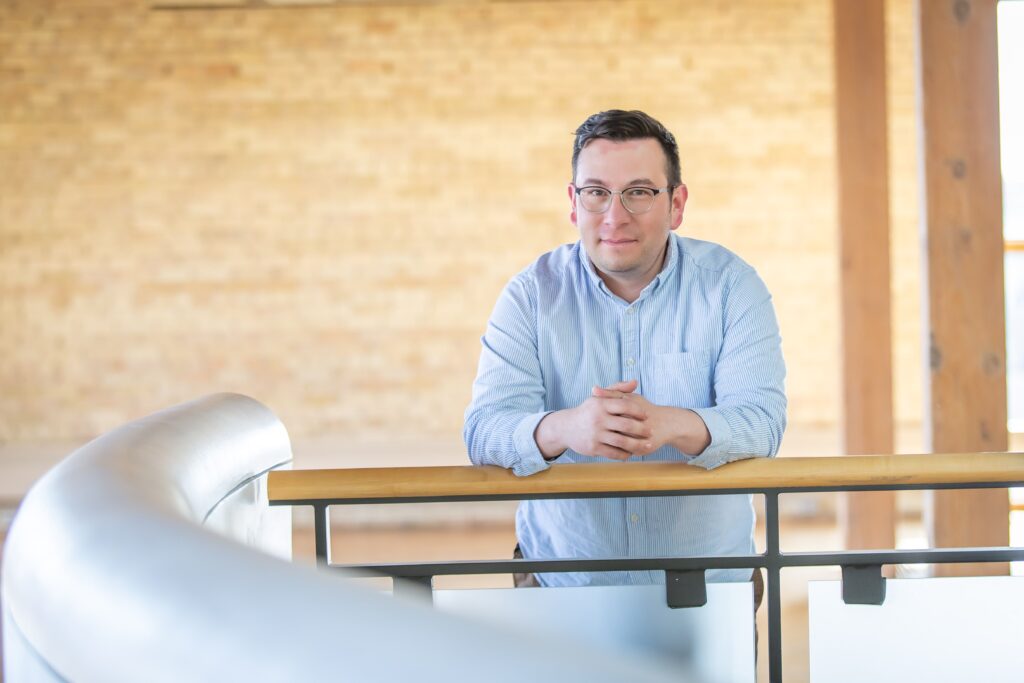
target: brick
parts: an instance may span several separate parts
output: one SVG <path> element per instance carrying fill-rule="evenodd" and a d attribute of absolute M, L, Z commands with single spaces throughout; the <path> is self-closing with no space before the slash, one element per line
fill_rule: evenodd
<path fill-rule="evenodd" d="M 691 198 L 682 232 L 724 243 L 757 267 L 773 291 L 789 363 L 790 419 L 796 425 L 834 425 L 838 417 L 838 296 L 831 23 L 829 4 L 820 0 L 739 0 L 727 4 L 648 0 L 539 3 L 458 2 L 265 10 L 151 12 L 143 1 L 63 1 L 0 4 L 0 441 L 82 439 L 165 405 L 215 391 L 241 391 L 264 401 L 281 414 L 294 437 L 457 436 L 476 364 L 479 337 L 501 286 L 539 253 L 576 237 L 566 205 L 571 133 L 587 114 L 612 106 L 648 109 L 678 135 Z M 921 420 L 921 379 L 911 1 L 887 3 L 889 24 L 895 383 L 897 419 L 906 424 Z"/>

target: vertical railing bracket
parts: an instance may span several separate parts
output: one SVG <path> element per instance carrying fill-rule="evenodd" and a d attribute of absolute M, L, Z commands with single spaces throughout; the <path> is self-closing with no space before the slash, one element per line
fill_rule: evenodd
<path fill-rule="evenodd" d="M 669 608 L 701 607 L 707 603 L 707 591 L 705 579 L 705 570 L 700 569 L 692 570 L 666 570 L 666 583 L 667 603 Z"/>
<path fill-rule="evenodd" d="M 433 595 L 432 576 L 413 576 L 409 577 L 395 577 L 393 580 L 393 595 L 405 598 L 424 599 L 432 604 L 433 600 Z"/>
<path fill-rule="evenodd" d="M 331 535 L 330 526 L 329 505 L 317 503 L 313 505 L 314 517 L 315 554 L 317 567 L 326 567 L 330 565 L 331 557 Z"/>
<path fill-rule="evenodd" d="M 842 597 L 845 604 L 850 605 L 882 605 L 885 599 L 886 591 L 886 579 L 882 576 L 881 565 L 843 565 L 842 570 Z"/>

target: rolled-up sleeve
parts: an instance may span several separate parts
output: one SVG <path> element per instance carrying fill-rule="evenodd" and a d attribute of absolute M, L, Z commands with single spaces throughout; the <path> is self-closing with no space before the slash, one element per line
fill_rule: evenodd
<path fill-rule="evenodd" d="M 778 452 L 786 425 L 785 366 L 782 354 L 780 333 L 770 294 L 761 278 L 751 268 L 739 275 L 726 297 L 723 310 L 724 335 L 721 350 L 714 367 L 714 407 L 694 409 L 704 421 L 711 435 L 711 444 L 689 463 L 710 469 L 736 460 L 753 457 L 772 457 Z"/>
<path fill-rule="evenodd" d="M 466 411 L 463 435 L 473 465 L 496 465 L 510 469 L 518 476 L 526 476 L 549 468 L 533 437 L 537 425 L 551 411 L 544 411 L 545 393 L 537 348 L 536 303 L 532 281 L 523 273 L 507 285 L 499 298 L 483 336 L 478 371 L 473 386 L 471 402 Z"/>

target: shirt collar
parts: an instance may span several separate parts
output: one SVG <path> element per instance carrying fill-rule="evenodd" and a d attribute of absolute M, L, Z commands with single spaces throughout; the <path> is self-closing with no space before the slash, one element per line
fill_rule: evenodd
<path fill-rule="evenodd" d="M 578 256 L 584 271 L 591 281 L 591 283 L 601 291 L 611 295 L 611 292 L 606 287 L 599 275 L 596 268 L 589 258 L 587 253 L 581 240 L 577 242 Z"/>
<path fill-rule="evenodd" d="M 673 275 L 674 271 L 678 268 L 680 244 L 674 232 L 670 232 L 667 239 L 666 256 L 666 260 L 662 269 L 644 291 L 648 289 L 652 290 L 658 287 L 666 280 Z"/>

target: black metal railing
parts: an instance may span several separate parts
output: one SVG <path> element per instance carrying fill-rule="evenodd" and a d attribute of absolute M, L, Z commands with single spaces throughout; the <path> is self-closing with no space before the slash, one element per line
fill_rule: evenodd
<path fill-rule="evenodd" d="M 592 480 L 574 492 L 570 468 L 594 468 L 598 465 L 564 465 L 560 474 L 566 475 L 557 487 L 537 486 L 534 491 L 519 478 L 514 486 L 487 486 L 471 480 L 446 487 L 425 486 L 422 496 L 415 493 L 416 472 L 433 473 L 442 468 L 401 468 L 402 486 L 347 485 L 343 474 L 373 472 L 382 483 L 399 470 L 364 470 L 284 471 L 271 473 L 270 497 L 271 505 L 309 505 L 314 509 L 316 561 L 323 568 L 344 570 L 353 576 L 391 576 L 396 592 L 413 591 L 428 596 L 435 576 L 450 575 L 642 570 L 665 570 L 667 604 L 675 609 L 706 604 L 705 569 L 762 568 L 767 574 L 769 681 L 782 683 L 780 571 L 788 567 L 840 566 L 842 573 L 842 599 L 848 604 L 882 605 L 886 596 L 882 566 L 901 564 L 992 563 L 1024 560 L 1024 548 L 994 547 L 818 552 L 782 552 L 780 546 L 779 497 L 784 494 L 822 492 L 1004 488 L 1024 485 L 1024 454 L 965 454 L 921 456 L 862 456 L 839 458 L 786 458 L 770 461 L 742 461 L 711 472 L 687 472 L 674 490 L 673 482 L 659 476 L 658 490 L 639 490 L 634 486 L 596 491 Z M 370 564 L 335 564 L 331 562 L 329 508 L 334 505 L 481 501 L 554 498 L 721 495 L 739 493 L 764 495 L 765 552 L 748 555 L 682 557 L 530 560 L 526 559 Z M 312 487 L 315 496 L 290 483 L 315 480 L 318 471 L 335 475 L 329 487 Z M 625 468 L 655 465 L 663 468 L 667 463 L 629 463 L 616 466 Z M 765 478 L 769 485 L 757 485 L 749 480 Z M 814 476 L 815 462 L 820 461 L 820 476 Z M 765 467 L 773 477 L 757 476 Z M 900 467 L 884 467 L 883 458 Z M 796 481 L 793 485 L 780 485 L 786 478 Z M 472 470 L 481 468 L 443 468 L 450 470 Z M 871 466 L 858 472 L 865 461 Z M 972 468 L 980 472 L 972 480 Z"/>

